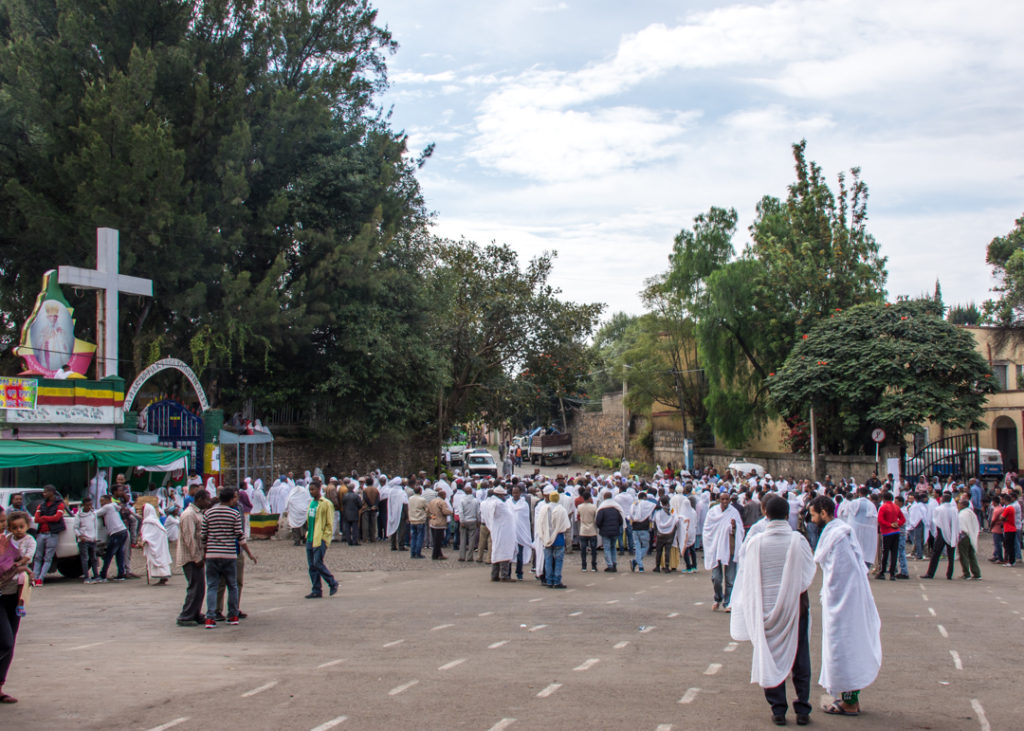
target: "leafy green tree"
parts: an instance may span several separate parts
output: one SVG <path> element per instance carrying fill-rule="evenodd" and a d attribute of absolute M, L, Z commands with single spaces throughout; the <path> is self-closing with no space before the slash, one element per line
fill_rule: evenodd
<path fill-rule="evenodd" d="M 492 397 L 523 369 L 540 368 L 544 356 L 554 357 L 558 367 L 571 368 L 570 375 L 554 377 L 549 366 L 545 365 L 543 384 L 556 397 L 564 397 L 572 378 L 581 378 L 586 374 L 584 346 L 594 327 L 604 305 L 576 304 L 558 299 L 559 292 L 548 283 L 551 267 L 551 255 L 540 256 L 521 268 L 516 253 L 507 245 L 480 245 L 467 241 L 440 241 L 435 268 L 431 272 L 429 292 L 444 307 L 431 332 L 432 339 L 447 349 L 445 381 L 439 397 L 436 425 L 441 436 L 453 425 L 487 408 L 495 422 L 510 416 L 499 412 L 503 400 Z"/>
<path fill-rule="evenodd" d="M 730 446 L 739 446 L 753 437 L 773 411 L 764 387 L 766 377 L 784 362 L 797 333 L 839 308 L 883 300 L 886 272 L 876 239 L 866 230 L 868 191 L 856 168 L 838 178 L 838 195 L 832 192 L 817 164 L 806 159 L 806 140 L 793 145 L 796 181 L 790 185 L 785 202 L 767 195 L 758 204 L 756 218 L 750 229 L 752 242 L 738 258 L 731 259 L 735 219 L 718 209 L 695 221 L 693 235 L 678 238 L 668 279 L 684 297 L 693 297 L 699 353 L 709 389 L 705 402 L 714 434 Z M 703 263 L 684 272 L 685 261 Z"/>
<path fill-rule="evenodd" d="M 946 314 L 946 318 L 951 324 L 958 325 L 979 325 L 983 320 L 983 313 L 976 303 L 972 301 L 964 305 L 954 305 L 949 308 Z"/>
<path fill-rule="evenodd" d="M 61 263 L 90 265 L 97 225 L 120 229 L 122 271 L 154 279 L 155 298 L 121 298 L 122 374 L 129 378 L 151 359 L 168 354 L 191 357 L 214 403 L 234 406 L 251 397 L 263 412 L 279 406 L 330 410 L 334 435 L 367 440 L 387 429 L 422 429 L 431 419 L 445 365 L 443 345 L 429 338 L 437 307 L 425 288 L 433 247 L 426 230 L 427 215 L 414 173 L 427 154 L 410 160 L 404 135 L 393 131 L 372 98 L 386 86 L 386 58 L 397 47 L 367 0 L 280 0 L 194 3 L 187 0 L 4 0 L 0 5 L 0 174 L 0 273 L 8 284 L 0 290 L 0 342 L 11 343 L 38 287 L 42 271 Z M 88 337 L 94 320 L 93 297 L 75 300 L 82 334 Z"/>
<path fill-rule="evenodd" d="M 984 303 L 985 314 L 1008 336 L 1020 341 L 1024 341 L 1024 214 L 1015 221 L 1014 228 L 1005 235 L 993 238 L 987 249 L 986 261 L 992 268 L 997 281 L 994 291 L 998 293 L 998 297 Z"/>
<path fill-rule="evenodd" d="M 930 298 L 924 300 L 862 304 L 836 313 L 818 322 L 801 335 L 782 367 L 766 380 L 772 402 L 781 414 L 806 419 L 810 407 L 829 416 L 817 433 L 824 448 L 837 454 L 860 450 L 870 445 L 870 431 L 877 426 L 900 439 L 929 420 L 951 429 L 980 429 L 987 395 L 995 391 L 994 376 L 969 333 L 943 320 L 936 304 Z"/>

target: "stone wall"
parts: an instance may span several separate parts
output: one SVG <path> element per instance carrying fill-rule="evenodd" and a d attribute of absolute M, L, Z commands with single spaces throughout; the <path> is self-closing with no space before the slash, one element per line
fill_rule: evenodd
<path fill-rule="evenodd" d="M 722 471 L 731 461 L 747 461 L 763 465 L 769 473 L 776 477 L 784 476 L 798 479 L 811 478 L 811 455 L 775 452 L 761 452 L 707 448 L 695 448 L 695 463 L 698 467 L 710 464 Z M 867 480 L 875 468 L 874 456 L 819 455 L 817 467 L 819 480 L 828 474 L 837 480 L 841 477 L 854 477 L 859 483 Z M 682 435 L 678 432 L 655 430 L 654 435 L 654 460 L 663 465 L 670 461 L 677 466 L 683 463 Z M 887 454 L 879 455 L 879 471 L 884 474 Z"/>
<path fill-rule="evenodd" d="M 347 474 L 353 469 L 361 474 L 378 467 L 390 474 L 409 474 L 423 469 L 432 475 L 435 465 L 434 445 L 409 439 L 384 438 L 365 443 L 355 444 L 337 443 L 297 431 L 290 433 L 287 429 L 275 429 L 274 456 L 274 473 L 281 474 L 291 471 L 300 477 L 304 471 L 320 467 L 327 477 Z M 223 449 L 224 468 L 234 457 L 234 449 Z"/>
<path fill-rule="evenodd" d="M 571 430 L 573 441 L 573 452 L 578 455 L 596 455 L 616 459 L 621 458 L 623 447 L 623 428 L 621 412 L 618 416 L 601 412 L 581 412 L 576 414 Z"/>

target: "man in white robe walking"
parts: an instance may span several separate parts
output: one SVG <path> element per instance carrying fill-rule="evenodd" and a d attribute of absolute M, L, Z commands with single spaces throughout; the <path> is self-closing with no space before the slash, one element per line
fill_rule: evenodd
<path fill-rule="evenodd" d="M 960 532 L 958 514 L 952 502 L 952 496 L 949 492 L 942 495 L 942 502 L 934 513 L 933 519 L 936 532 L 932 548 L 932 553 L 927 572 L 919 578 L 926 579 L 933 579 L 944 551 L 948 558 L 946 578 L 951 581 L 954 570 L 954 560 Z"/>
<path fill-rule="evenodd" d="M 730 611 L 731 596 L 737 569 L 737 563 L 744 535 L 741 515 L 731 503 L 731 495 L 724 487 L 719 494 L 719 502 L 708 510 L 703 530 L 704 561 L 706 570 L 711 570 L 715 601 L 712 608 L 716 612 L 723 604 L 726 612 Z"/>
<path fill-rule="evenodd" d="M 732 598 L 731 635 L 734 640 L 751 642 L 753 646 L 751 682 L 760 684 L 772 709 L 772 720 L 777 725 L 785 725 L 788 708 L 785 686 L 786 677 L 791 673 L 796 694 L 794 708 L 798 725 L 807 725 L 811 711 L 810 696 L 809 602 L 807 593 L 816 569 L 809 543 L 788 524 L 789 502 L 778 496 L 769 496 L 763 501 L 764 528 L 745 541 Z"/>
<path fill-rule="evenodd" d="M 834 520 L 835 506 L 831 499 L 822 495 L 811 501 L 809 510 L 812 519 L 821 531 L 813 559 L 822 569 L 822 658 L 819 684 L 837 699 L 824 709 L 827 714 L 855 716 L 860 713 L 859 692 L 876 680 L 881 664 L 880 620 L 870 587 L 861 547 L 848 524 L 841 520 Z"/>

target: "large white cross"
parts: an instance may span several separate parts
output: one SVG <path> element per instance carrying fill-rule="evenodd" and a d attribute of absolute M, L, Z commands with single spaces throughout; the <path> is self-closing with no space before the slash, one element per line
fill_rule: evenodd
<path fill-rule="evenodd" d="M 108 228 L 97 228 L 97 264 L 95 270 L 66 266 L 58 266 L 58 283 L 97 291 L 97 378 L 118 375 L 119 346 L 118 341 L 118 292 L 143 296 L 152 296 L 152 280 L 119 274 L 119 235 L 117 230 Z"/>

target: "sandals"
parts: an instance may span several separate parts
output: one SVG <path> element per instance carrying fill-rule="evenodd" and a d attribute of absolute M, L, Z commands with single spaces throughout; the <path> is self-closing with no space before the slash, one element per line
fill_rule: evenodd
<path fill-rule="evenodd" d="M 823 708 L 823 710 L 826 714 L 848 716 L 859 716 L 859 711 L 846 711 L 839 703 L 839 701 L 834 701 L 828 706 Z"/>

